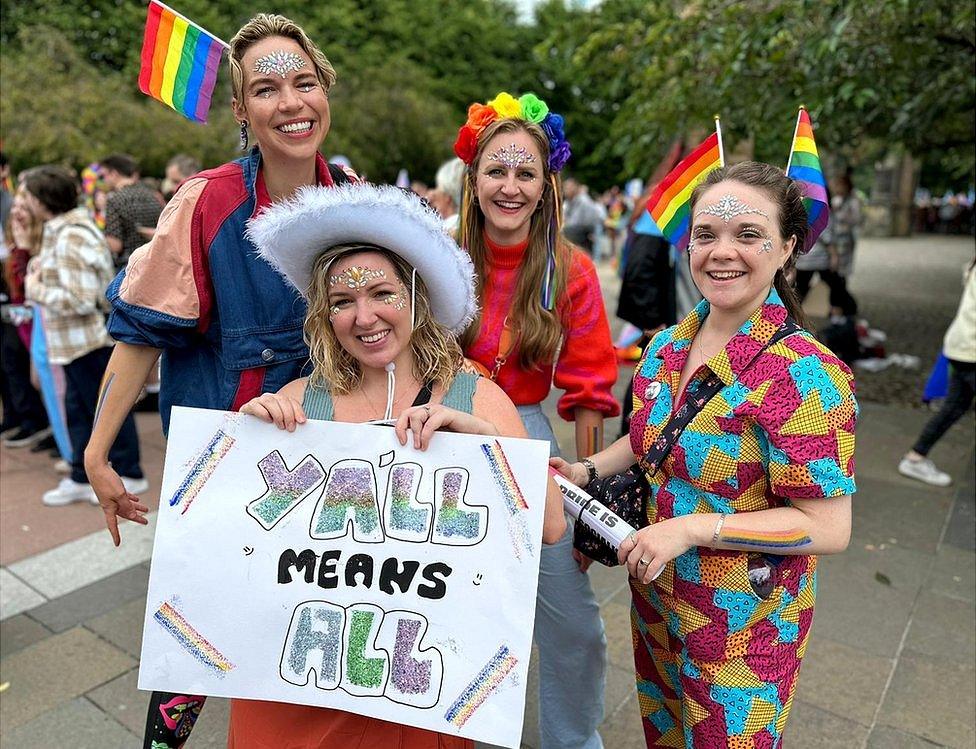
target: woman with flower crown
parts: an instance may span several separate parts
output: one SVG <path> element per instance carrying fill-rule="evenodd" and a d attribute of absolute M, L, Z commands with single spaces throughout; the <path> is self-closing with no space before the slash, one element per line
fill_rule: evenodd
<path fill-rule="evenodd" d="M 560 451 L 541 404 L 554 385 L 564 391 L 557 404 L 559 416 L 575 423 L 577 456 L 583 459 L 602 448 L 603 418 L 616 416 L 620 410 L 611 390 L 618 374 L 597 273 L 590 258 L 560 236 L 561 172 L 571 153 L 561 117 L 531 92 L 517 98 L 502 92 L 486 104 L 473 103 L 455 144 L 455 153 L 466 164 L 458 240 L 470 255 L 476 270 L 480 315 L 461 338 L 466 355 L 503 389 L 516 404 L 530 437 L 549 441 L 554 455 Z M 573 553 L 571 534 L 542 550 L 535 630 L 540 659 L 539 723 L 543 749 L 568 748 L 597 749 L 603 745 L 596 729 L 603 716 L 603 687 L 606 664 L 606 643 L 598 607 L 585 571 L 590 561 Z"/>

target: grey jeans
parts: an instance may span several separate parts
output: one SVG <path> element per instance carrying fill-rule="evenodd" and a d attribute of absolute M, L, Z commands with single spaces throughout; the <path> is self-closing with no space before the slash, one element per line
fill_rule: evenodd
<path fill-rule="evenodd" d="M 604 627 L 588 575 L 581 573 L 572 555 L 572 524 L 557 544 L 543 546 L 541 555 L 534 638 L 539 651 L 540 673 L 539 700 L 539 724 L 542 749 L 602 749 L 603 743 L 597 730 L 604 714 L 604 686 L 607 664 Z M 559 448 L 548 419 L 538 405 L 517 407 L 530 438 L 549 440 L 551 455 L 559 455 Z"/>

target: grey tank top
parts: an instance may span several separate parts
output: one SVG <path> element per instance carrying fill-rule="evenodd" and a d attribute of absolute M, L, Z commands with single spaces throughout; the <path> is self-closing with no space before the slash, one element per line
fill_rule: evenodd
<path fill-rule="evenodd" d="M 473 410 L 473 398 L 477 385 L 478 375 L 465 372 L 458 372 L 455 376 L 441 403 L 445 406 L 470 414 Z M 302 406 L 307 418 L 330 421 L 334 419 L 334 403 L 328 389 L 315 387 L 307 383 L 303 397 Z"/>

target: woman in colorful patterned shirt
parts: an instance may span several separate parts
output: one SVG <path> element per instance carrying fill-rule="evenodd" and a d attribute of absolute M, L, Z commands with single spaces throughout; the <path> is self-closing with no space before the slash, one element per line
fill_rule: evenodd
<path fill-rule="evenodd" d="M 647 746 L 772 747 L 780 745 L 812 619 L 818 555 L 842 552 L 849 542 L 854 481 L 854 432 L 857 410 L 850 370 L 806 330 L 791 327 L 788 316 L 802 325 L 802 313 L 785 278 L 807 233 L 807 218 L 798 186 L 775 167 L 751 162 L 716 170 L 691 195 L 690 270 L 705 299 L 683 321 L 655 336 L 634 374 L 634 414 L 629 435 L 594 457 L 591 465 L 554 463 L 580 486 L 594 473 L 607 476 L 624 470 L 662 438 L 663 426 L 684 407 L 696 411 L 655 473 L 647 473 L 653 493 L 647 509 L 648 524 L 621 544 L 619 556 L 631 575 L 632 617 L 639 700 Z M 709 400 L 700 395 L 710 381 L 720 388 Z"/>
<path fill-rule="evenodd" d="M 554 455 L 559 449 L 541 405 L 554 384 L 565 391 L 556 406 L 561 417 L 575 422 L 577 456 L 584 458 L 602 447 L 603 419 L 620 413 L 612 391 L 617 369 L 598 277 L 590 257 L 560 237 L 560 172 L 571 154 L 560 117 L 532 93 L 517 98 L 502 92 L 486 105 L 472 103 L 455 145 L 455 153 L 465 164 L 459 238 L 475 265 L 481 314 L 461 339 L 467 357 L 480 365 L 517 405 L 530 437 L 549 441 Z M 588 559 L 575 560 L 569 533 L 559 543 L 542 549 L 535 633 L 540 656 L 540 729 L 543 749 L 598 749 L 603 745 L 596 729 L 602 719 L 606 644 L 598 607 L 585 571 Z"/>

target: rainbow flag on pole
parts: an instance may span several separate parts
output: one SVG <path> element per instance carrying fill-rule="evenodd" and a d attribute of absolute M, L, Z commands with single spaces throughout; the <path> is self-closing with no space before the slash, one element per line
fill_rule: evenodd
<path fill-rule="evenodd" d="M 793 141 L 787 167 L 787 174 L 796 181 L 804 195 L 803 201 L 807 212 L 808 222 L 808 232 L 802 252 L 808 252 L 829 222 L 829 202 L 823 173 L 810 118 L 805 108 L 800 106 Z"/>
<path fill-rule="evenodd" d="M 692 191 L 711 171 L 724 165 L 724 155 L 721 138 L 720 119 L 715 117 L 716 130 L 673 169 L 657 186 L 648 201 L 647 208 L 654 222 L 668 241 L 679 249 L 687 248 L 690 236 L 690 200 Z"/>
<path fill-rule="evenodd" d="M 139 85 L 142 92 L 164 103 L 191 120 L 206 122 L 223 48 L 230 48 L 227 44 L 157 0 L 152 0 L 149 5 L 141 57 Z"/>

